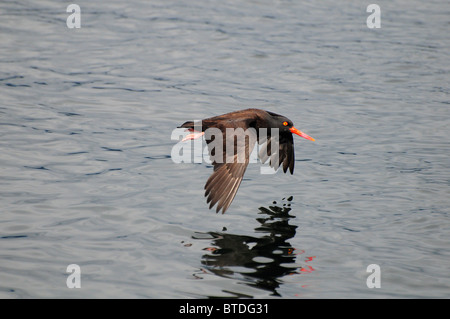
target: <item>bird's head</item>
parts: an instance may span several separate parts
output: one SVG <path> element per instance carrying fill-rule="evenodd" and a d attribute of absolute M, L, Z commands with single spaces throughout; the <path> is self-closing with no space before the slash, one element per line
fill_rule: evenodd
<path fill-rule="evenodd" d="M 276 128 L 279 128 L 280 132 L 284 132 L 287 133 L 288 131 L 299 136 L 312 141 L 315 141 L 315 139 L 311 137 L 294 127 L 292 121 L 283 116 L 278 116 L 275 120 Z"/>

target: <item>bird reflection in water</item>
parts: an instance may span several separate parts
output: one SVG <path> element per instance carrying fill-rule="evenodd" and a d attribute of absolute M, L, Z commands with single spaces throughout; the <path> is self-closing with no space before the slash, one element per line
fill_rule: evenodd
<path fill-rule="evenodd" d="M 292 196 L 287 198 L 287 202 L 281 205 L 274 202 L 272 206 L 259 208 L 259 216 L 256 220 L 261 224 L 254 232 L 264 234 L 259 237 L 231 234 L 223 232 L 196 233 L 193 239 L 206 239 L 211 240 L 212 246 L 204 249 L 209 252 L 202 256 L 203 273 L 211 273 L 223 277 L 237 279 L 250 286 L 269 291 L 275 296 L 280 296 L 277 291 L 284 276 L 310 272 L 315 269 L 309 265 L 300 267 L 296 260 L 299 254 L 303 255 L 304 251 L 296 249 L 287 241 L 295 236 L 297 226 L 289 224 L 290 219 L 296 217 L 289 214 L 291 210 L 290 203 Z M 311 262 L 314 257 L 306 257 L 305 262 Z M 201 274 L 195 276 L 202 279 Z M 237 297 L 243 297 L 235 293 Z"/>

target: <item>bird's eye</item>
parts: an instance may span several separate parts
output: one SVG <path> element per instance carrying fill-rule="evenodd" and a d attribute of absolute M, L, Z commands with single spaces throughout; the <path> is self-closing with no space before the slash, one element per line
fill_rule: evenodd
<path fill-rule="evenodd" d="M 288 126 L 288 122 L 284 121 L 283 124 L 284 126 Z"/>

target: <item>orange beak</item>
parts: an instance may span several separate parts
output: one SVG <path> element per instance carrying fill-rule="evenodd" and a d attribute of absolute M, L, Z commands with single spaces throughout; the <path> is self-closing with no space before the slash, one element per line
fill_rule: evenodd
<path fill-rule="evenodd" d="M 311 137 L 299 130 L 294 127 L 293 127 L 289 129 L 291 133 L 295 134 L 306 139 L 313 141 L 315 141 L 315 139 Z"/>

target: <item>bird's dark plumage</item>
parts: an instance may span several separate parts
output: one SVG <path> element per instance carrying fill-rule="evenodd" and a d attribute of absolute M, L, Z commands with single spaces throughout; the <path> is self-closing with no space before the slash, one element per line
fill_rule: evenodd
<path fill-rule="evenodd" d="M 186 122 L 180 126 L 192 132 L 201 129 L 202 134 L 190 139 L 205 136 L 214 171 L 205 184 L 205 194 L 210 209 L 217 204 L 216 212 L 222 210 L 222 214 L 228 209 L 236 194 L 250 160 L 250 156 L 257 142 L 261 145 L 258 156 L 263 164 L 270 159 L 269 163 L 275 170 L 282 166 L 284 173 L 288 170 L 293 175 L 295 159 L 293 143 L 293 133 L 312 140 L 312 138 L 293 127 L 292 121 L 281 115 L 258 109 L 245 109 L 205 119 L 196 125 L 193 121 Z M 222 149 L 219 144 L 220 139 L 216 141 L 216 135 L 221 135 L 222 139 Z M 208 134 L 213 127 L 215 134 Z M 227 134 L 233 132 L 235 134 Z"/>

